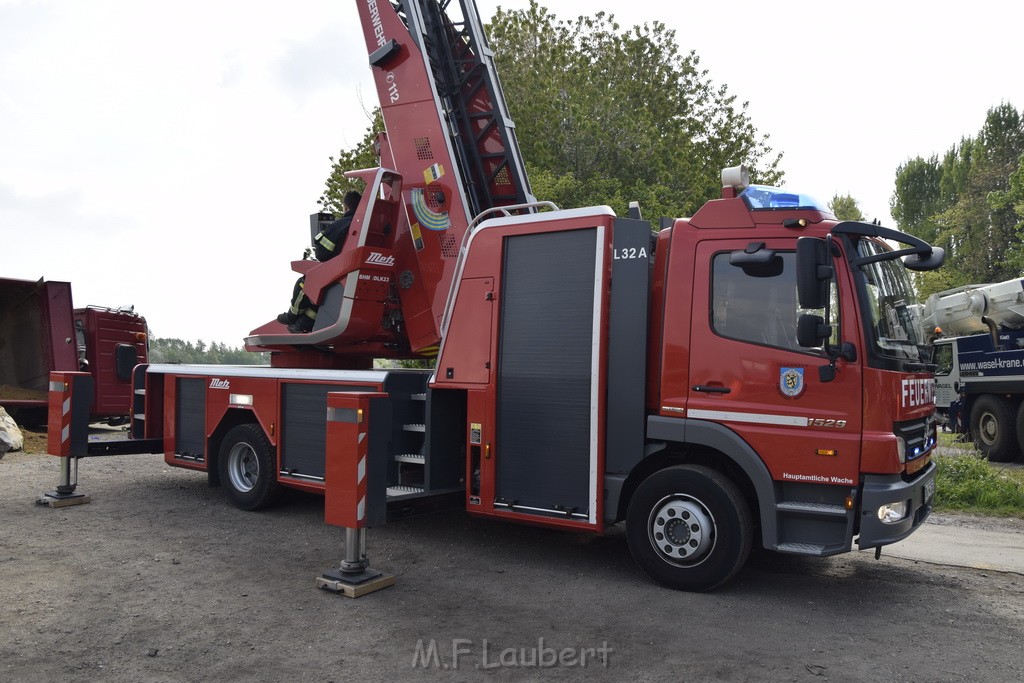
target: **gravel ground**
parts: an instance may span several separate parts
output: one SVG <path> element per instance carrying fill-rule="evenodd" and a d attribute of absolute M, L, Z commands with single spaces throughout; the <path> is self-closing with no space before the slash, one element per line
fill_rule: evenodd
<path fill-rule="evenodd" d="M 359 680 L 587 680 L 874 681 L 1024 680 L 1024 577 L 852 553 L 820 560 L 758 552 L 730 584 L 708 595 L 673 592 L 651 583 L 631 562 L 621 528 L 599 537 L 473 519 L 458 511 L 412 518 L 370 530 L 367 545 L 373 565 L 397 576 L 397 585 L 355 601 L 315 589 L 315 577 L 341 560 L 343 530 L 324 524 L 321 498 L 296 494 L 274 510 L 249 514 L 229 507 L 221 490 L 208 488 L 203 475 L 166 466 L 160 456 L 121 456 L 81 461 L 80 489 L 94 498 L 90 505 L 59 509 L 35 506 L 35 497 L 56 484 L 57 460 L 49 456 L 12 453 L 0 462 L 0 680 L 127 681 L 230 680 L 304 681 Z M 943 515 L 936 523 L 966 525 L 1013 524 L 1017 522 Z"/>

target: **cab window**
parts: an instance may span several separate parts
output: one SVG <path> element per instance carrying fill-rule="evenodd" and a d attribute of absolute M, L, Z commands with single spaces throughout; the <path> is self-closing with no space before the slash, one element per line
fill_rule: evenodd
<path fill-rule="evenodd" d="M 934 347 L 934 353 L 933 362 L 938 366 L 935 371 L 935 375 L 949 375 L 952 371 L 952 346 L 948 344 L 936 344 Z"/>
<path fill-rule="evenodd" d="M 824 313 L 800 308 L 797 300 L 795 252 L 776 252 L 772 263 L 766 267 L 741 267 L 730 262 L 730 251 L 714 255 L 712 267 L 712 328 L 720 336 L 747 342 L 805 353 L 815 353 L 821 349 L 799 347 L 796 337 L 797 320 L 802 313 Z M 830 313 L 833 320 L 838 319 L 837 298 L 833 290 L 833 304 Z M 835 337 L 839 326 L 833 325 Z"/>

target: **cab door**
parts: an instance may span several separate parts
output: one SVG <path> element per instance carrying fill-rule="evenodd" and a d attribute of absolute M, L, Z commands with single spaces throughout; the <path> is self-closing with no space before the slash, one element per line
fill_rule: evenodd
<path fill-rule="evenodd" d="M 707 266 L 708 278 L 694 278 L 691 350 L 686 416 L 691 420 L 715 421 L 736 433 L 758 453 L 776 481 L 857 486 L 858 480 L 862 418 L 862 371 L 857 363 L 840 360 L 834 380 L 822 382 L 817 369 L 828 362 L 823 349 L 803 349 L 796 343 L 796 322 L 802 311 L 797 304 L 794 241 L 713 240 L 700 243 L 697 248 L 697 266 Z M 832 318 L 841 322 L 839 334 L 846 341 L 855 341 L 854 306 L 841 283 L 833 292 Z"/>

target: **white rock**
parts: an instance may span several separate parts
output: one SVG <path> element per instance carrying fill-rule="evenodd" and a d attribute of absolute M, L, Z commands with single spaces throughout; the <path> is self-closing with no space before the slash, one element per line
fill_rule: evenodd
<path fill-rule="evenodd" d="M 22 450 L 24 443 L 24 436 L 20 429 L 4 408 L 0 407 L 0 459 L 9 451 L 13 451 Z"/>

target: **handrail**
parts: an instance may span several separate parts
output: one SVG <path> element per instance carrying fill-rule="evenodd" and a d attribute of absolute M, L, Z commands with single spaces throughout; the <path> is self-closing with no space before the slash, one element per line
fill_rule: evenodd
<path fill-rule="evenodd" d="M 467 235 L 471 232 L 473 228 L 487 216 L 492 213 L 501 212 L 506 216 L 511 215 L 511 210 L 518 210 L 534 208 L 549 208 L 555 212 L 561 209 L 553 202 L 544 200 L 512 205 L 493 207 L 482 212 L 475 217 L 470 223 L 467 229 Z"/>

